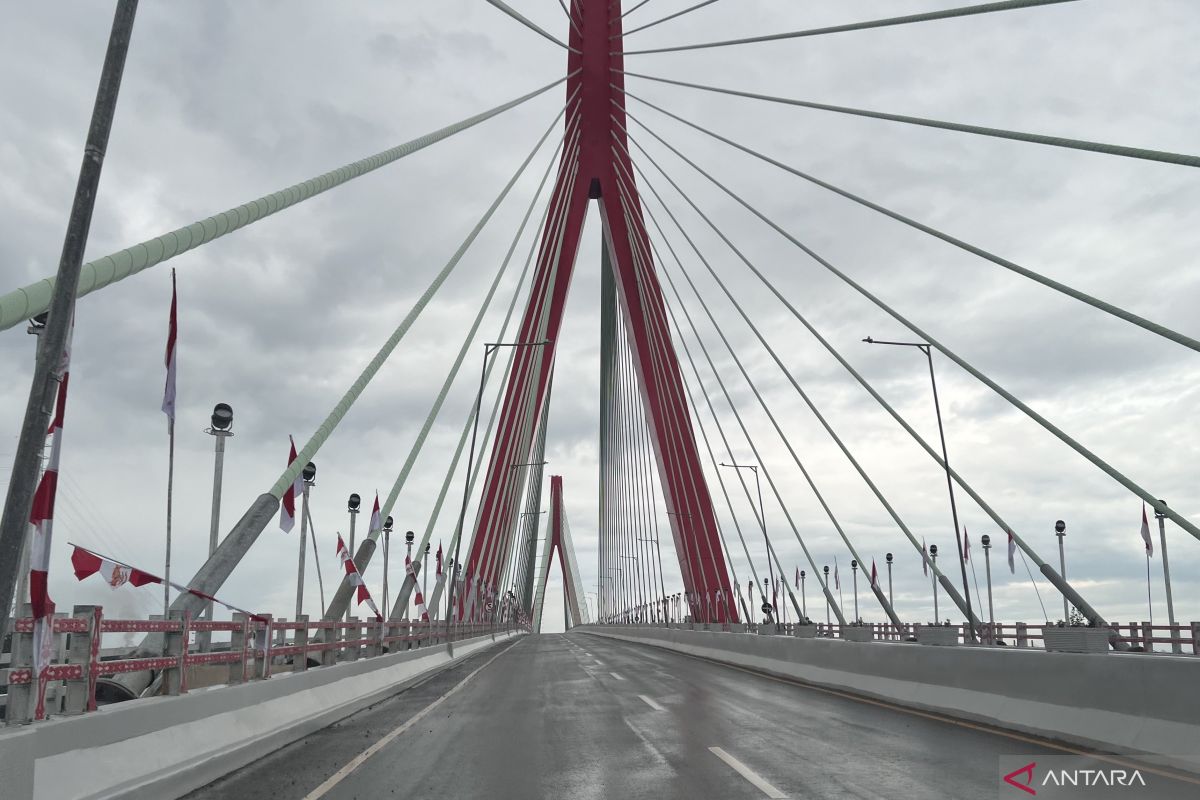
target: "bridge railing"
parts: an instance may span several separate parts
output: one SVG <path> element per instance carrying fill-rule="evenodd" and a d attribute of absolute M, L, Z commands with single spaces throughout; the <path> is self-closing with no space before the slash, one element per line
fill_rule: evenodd
<path fill-rule="evenodd" d="M 34 676 L 34 620 L 27 615 L 14 620 L 11 661 L 5 677 L 6 693 L 5 724 L 24 723 L 52 714 L 75 715 L 97 709 L 97 684 L 103 679 L 118 680 L 129 673 L 158 674 L 145 694 L 179 695 L 195 688 L 267 679 L 280 668 L 295 672 L 366 658 L 521 628 L 514 622 L 480 622 L 452 624 L 448 634 L 444 622 L 393 620 L 310 621 L 306 616 L 290 621 L 265 615 L 234 614 L 231 621 L 194 620 L 189 612 L 142 620 L 104 618 L 101 606 L 75 606 L 72 615 L 58 614 L 53 618 L 50 663 L 37 681 Z M 162 634 L 163 644 L 161 655 L 135 655 L 131 646 L 106 657 L 101 647 L 105 635 Z M 230 635 L 228 648 L 199 652 L 200 633 Z"/>
<path fill-rule="evenodd" d="M 834 638 L 853 641 L 915 641 L 919 643 L 945 645 L 964 644 L 969 640 L 967 625 L 906 623 L 898 630 L 890 623 L 869 622 L 842 624 L 813 623 L 808 625 L 780 623 L 771 626 L 755 623 L 744 624 L 684 622 L 668 624 L 674 628 L 819 638 Z M 1148 622 L 1110 623 L 1106 628 L 1108 636 L 1099 636 L 1100 641 L 1114 640 L 1127 644 L 1135 652 L 1200 656 L 1200 621 L 1173 625 L 1157 625 Z M 1061 649 L 1061 645 L 1053 640 L 1048 648 L 1043 630 L 1050 627 L 1052 640 L 1056 632 L 1080 633 L 1097 629 L 1016 622 L 1008 623 L 983 624 L 979 631 L 980 644 L 990 646 L 1014 646 L 1024 648 Z M 666 627 L 667 623 L 635 623 L 622 622 L 616 624 Z"/>

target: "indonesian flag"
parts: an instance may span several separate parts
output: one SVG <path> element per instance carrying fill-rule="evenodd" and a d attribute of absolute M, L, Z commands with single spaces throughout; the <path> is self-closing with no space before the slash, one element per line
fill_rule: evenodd
<path fill-rule="evenodd" d="M 371 516 L 369 524 L 368 534 L 382 529 L 379 496 L 377 491 Z"/>
<path fill-rule="evenodd" d="M 298 487 L 302 480 L 299 475 L 290 487 L 285 491 L 281 500 L 281 511 L 279 523 L 281 529 L 285 532 L 289 532 L 294 528 L 296 499 L 298 492 Z M 289 467 L 297 460 L 297 453 L 294 441 L 289 435 L 290 449 L 288 463 Z"/>
<path fill-rule="evenodd" d="M 969 562 L 969 558 L 970 546 L 968 533 L 964 524 L 963 549 L 963 559 L 964 563 Z"/>
<path fill-rule="evenodd" d="M 423 596 L 420 589 L 415 570 L 413 566 L 410 554 L 406 553 L 405 564 L 406 573 L 412 580 L 414 585 L 415 601 L 417 608 L 420 612 L 422 621 L 428 621 L 429 617 Z"/>
<path fill-rule="evenodd" d="M 161 584 L 163 579 L 129 566 L 102 557 L 78 546 L 74 546 L 71 561 L 76 578 L 81 581 L 93 575 L 98 575 L 113 589 L 127 583 L 135 587 L 150 584 Z"/>
<path fill-rule="evenodd" d="M 365 601 L 378 619 L 382 620 L 382 615 L 372 598 L 339 532 L 337 538 L 337 556 L 342 563 L 346 573 L 346 581 L 352 586 L 356 587 L 356 604 L 360 605 Z"/>
<path fill-rule="evenodd" d="M 52 540 L 54 511 L 67 395 L 73 326 L 72 322 L 57 371 L 60 378 L 54 415 L 48 434 L 51 444 L 49 460 L 36 489 L 30 512 L 30 599 L 34 622 L 33 641 L 34 676 L 38 685 L 34 719 L 43 719 L 45 715 L 44 697 L 48 678 L 45 672 L 51 661 L 55 645 L 52 623 L 55 606 L 48 593 L 48 571 Z"/>
<path fill-rule="evenodd" d="M 435 575 L 440 578 L 443 573 L 443 553 L 442 544 L 439 540 L 439 547 L 436 553 L 436 570 Z"/>
<path fill-rule="evenodd" d="M 878 576 L 875 560 L 873 558 L 872 562 L 872 566 L 870 576 L 870 586 L 873 588 L 877 588 Z"/>
<path fill-rule="evenodd" d="M 921 552 L 922 552 L 922 558 L 923 574 L 928 577 L 929 562 L 927 545 L 923 536 Z M 1011 559 L 1011 546 L 1010 549 L 1010 566 L 1012 562 Z M 1010 545 L 1011 543 L 1011 533 L 1010 535 Z"/>
<path fill-rule="evenodd" d="M 168 417 L 168 432 L 173 431 L 175 416 L 176 394 L 176 346 L 178 329 L 177 322 L 177 298 L 175 269 L 172 268 L 172 295 L 169 314 L 168 334 L 164 360 L 166 372 L 162 410 Z"/>
<path fill-rule="evenodd" d="M 837 562 L 835 561 L 835 569 L 834 573 L 835 583 L 835 588 L 840 590 L 840 580 Z"/>
<path fill-rule="evenodd" d="M 1008 538 L 1007 555 L 1007 559 L 1011 574 L 1015 574 L 1015 565 L 1016 543 L 1013 535 L 1010 530 L 1007 534 Z"/>
<path fill-rule="evenodd" d="M 1147 556 L 1153 556 L 1153 545 L 1149 527 L 1145 503 L 1143 503 L 1143 507 L 1142 520 L 1140 532 L 1144 543 Z"/>
<path fill-rule="evenodd" d="M 801 580 L 800 573 L 798 566 L 795 569 L 795 574 L 794 587 L 799 588 Z"/>

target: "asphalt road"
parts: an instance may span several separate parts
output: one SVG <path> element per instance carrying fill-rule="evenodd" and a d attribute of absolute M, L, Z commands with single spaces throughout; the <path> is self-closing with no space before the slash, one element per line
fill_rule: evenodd
<path fill-rule="evenodd" d="M 530 636 L 473 656 L 460 665 L 286 748 L 189 796 L 193 800 L 224 798 L 358 799 L 392 798 L 689 798 L 1017 798 L 1032 796 L 1000 783 L 1000 756 L 1029 756 L 1028 761 L 1068 755 L 1055 746 L 854 699 L 645 646 L 628 644 L 580 633 Z M 1038 788 L 1040 797 L 1200 797 L 1200 786 L 1146 773 L 1150 786 L 1101 792 L 1095 788 L 1064 793 Z M 1076 758 L 1078 767 L 1114 767 L 1112 762 Z M 413 724 L 411 718 L 459 686 Z"/>

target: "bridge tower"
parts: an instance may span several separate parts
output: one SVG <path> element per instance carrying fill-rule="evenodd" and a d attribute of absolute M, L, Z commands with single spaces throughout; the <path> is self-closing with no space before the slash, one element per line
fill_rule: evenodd
<path fill-rule="evenodd" d="M 707 621 L 706 595 L 732 597 L 712 502 L 700 464 L 676 353 L 670 337 L 662 293 L 651 255 L 625 133 L 621 6 L 620 0 L 576 0 L 572 5 L 567 62 L 567 136 L 539 252 L 533 286 L 516 341 L 549 341 L 545 347 L 516 347 L 465 569 L 489 587 L 499 581 L 509 556 L 527 470 L 511 468 L 529 459 L 552 371 L 557 340 L 589 200 L 598 202 L 604 247 L 616 288 L 618 313 L 632 349 L 644 414 L 651 439 L 685 591 L 693 599 L 692 617 Z M 730 605 L 713 602 L 712 621 L 727 621 Z"/>

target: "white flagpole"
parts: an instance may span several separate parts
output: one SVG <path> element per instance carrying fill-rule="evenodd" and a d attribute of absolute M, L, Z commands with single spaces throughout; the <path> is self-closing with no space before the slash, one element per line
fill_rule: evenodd
<path fill-rule="evenodd" d="M 1161 552 L 1163 567 L 1165 590 L 1169 624 L 1171 628 L 1172 649 L 1175 654 L 1182 654 L 1182 645 L 1177 635 L 1169 568 L 1165 527 L 1166 514 L 1161 509 L 1156 509 L 1155 516 L 1157 520 L 1160 534 Z"/>
<path fill-rule="evenodd" d="M 163 614 L 165 619 L 169 614 L 170 566 L 171 561 L 172 537 L 173 487 L 174 455 L 175 445 L 174 419 L 170 419 L 168 423 L 169 441 L 168 476 L 166 520 L 166 538 L 165 553 Z"/>
<path fill-rule="evenodd" d="M 1145 553 L 1146 562 L 1148 609 L 1150 626 L 1153 626 L 1153 608 L 1152 601 L 1151 578 L 1151 573 L 1150 554 L 1147 549 Z"/>

